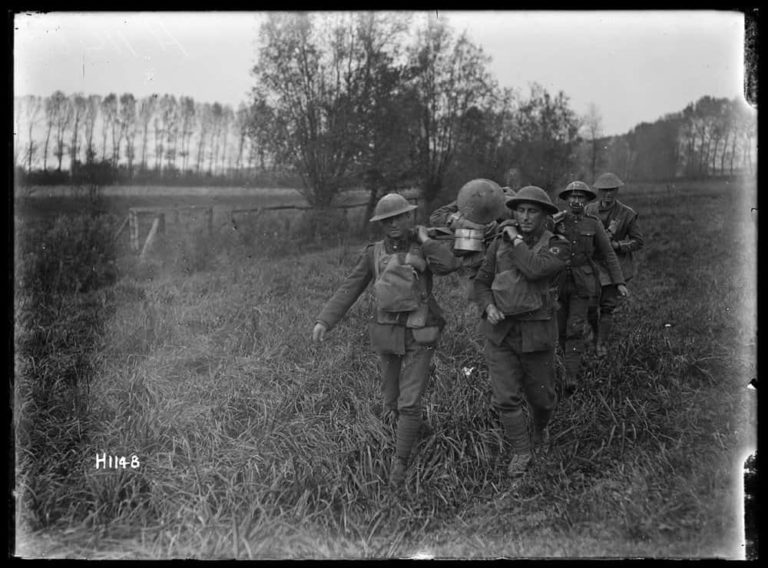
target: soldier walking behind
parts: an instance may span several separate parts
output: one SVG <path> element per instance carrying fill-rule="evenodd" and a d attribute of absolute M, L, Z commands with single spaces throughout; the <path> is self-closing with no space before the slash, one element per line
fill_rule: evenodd
<path fill-rule="evenodd" d="M 636 272 L 636 264 L 632 254 L 643 247 L 643 238 L 637 222 L 638 215 L 634 210 L 618 200 L 616 196 L 623 183 L 617 176 L 611 173 L 604 173 L 598 177 L 593 186 L 599 193 L 599 200 L 588 204 L 585 209 L 585 213 L 599 218 L 608 235 L 612 247 L 617 257 L 626 283 L 632 279 Z M 588 320 L 592 330 L 597 354 L 602 357 L 607 354 L 606 344 L 611 334 L 613 325 L 613 314 L 620 302 L 618 287 L 612 283 L 605 259 L 600 258 L 597 262 L 601 290 L 597 294 L 597 301 L 591 304 L 588 313 Z"/>
<path fill-rule="evenodd" d="M 556 300 L 549 291 L 553 281 L 565 267 L 570 254 L 569 242 L 545 229 L 547 215 L 558 212 L 545 191 L 535 186 L 526 186 L 506 202 L 513 211 L 516 224 L 506 224 L 500 236 L 491 243 L 474 281 L 474 294 L 483 314 L 479 329 L 486 339 L 484 350 L 492 385 L 492 402 L 498 412 L 512 455 L 507 471 L 513 477 L 522 476 L 531 459 L 531 447 L 547 447 L 549 438 L 548 425 L 557 401 L 555 386 L 555 348 L 557 339 Z M 532 431 L 530 437 L 523 407 L 526 400 L 532 415 Z"/>
<path fill-rule="evenodd" d="M 588 306 L 597 292 L 597 273 L 596 258 L 602 257 L 607 269 L 611 284 L 615 285 L 619 295 L 626 297 L 628 293 L 617 257 L 600 220 L 584 212 L 586 202 L 596 199 L 596 193 L 581 181 L 574 181 L 559 193 L 559 198 L 568 201 L 569 210 L 556 227 L 556 232 L 566 238 L 570 244 L 570 257 L 566 263 L 566 271 L 560 283 L 559 292 L 560 309 L 558 315 L 559 342 L 563 352 L 565 370 L 564 387 L 567 394 L 574 393 L 578 382 L 585 345 L 585 335 Z"/>
<path fill-rule="evenodd" d="M 451 250 L 428 237 L 425 227 L 414 228 L 413 210 L 417 208 L 399 194 L 391 193 L 379 199 L 370 222 L 379 221 L 385 232 L 384 239 L 368 245 L 361 254 L 354 268 L 317 316 L 312 336 L 314 342 L 322 342 L 327 331 L 335 326 L 372 281 L 376 307 L 373 319 L 369 324 L 371 346 L 380 356 L 382 389 L 386 422 L 396 423 L 396 447 L 390 474 L 390 485 L 396 488 L 403 484 L 411 452 L 419 436 L 422 425 L 421 397 L 427 385 L 431 360 L 445 322 L 442 311 L 432 293 L 432 273 L 441 274 L 439 266 L 450 265 Z"/>

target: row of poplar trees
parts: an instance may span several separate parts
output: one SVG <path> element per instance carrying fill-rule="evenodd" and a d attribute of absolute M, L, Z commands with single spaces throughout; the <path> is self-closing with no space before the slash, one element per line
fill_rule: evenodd
<path fill-rule="evenodd" d="M 32 96 L 16 99 L 16 160 L 19 167 L 76 171 L 80 167 L 98 162 L 122 170 L 127 181 L 151 171 L 155 176 L 203 174 L 241 184 L 256 172 L 287 172 L 294 175 L 309 203 L 319 208 L 330 206 L 338 193 L 351 186 L 370 189 L 370 208 L 383 193 L 405 187 L 418 187 L 427 205 L 451 197 L 466 180 L 485 176 L 507 185 L 536 184 L 551 192 L 574 178 L 590 181 L 603 170 L 614 171 L 624 178 L 653 180 L 731 174 L 752 168 L 756 131 L 754 112 L 737 101 L 705 97 L 678 113 L 637 127 L 623 136 L 603 137 L 600 112 L 593 104 L 585 115 L 577 116 L 564 93 L 551 94 L 535 83 L 524 93 L 499 86 L 489 71 L 490 58 L 464 34 L 456 34 L 444 16 L 378 12 L 330 13 L 270 13 L 259 31 L 257 63 L 252 70 L 255 85 L 250 98 L 236 109 L 217 103 L 198 103 L 193 98 L 155 95 L 138 100 L 131 94 L 101 96 L 66 95 L 59 90 L 47 99 Z"/>

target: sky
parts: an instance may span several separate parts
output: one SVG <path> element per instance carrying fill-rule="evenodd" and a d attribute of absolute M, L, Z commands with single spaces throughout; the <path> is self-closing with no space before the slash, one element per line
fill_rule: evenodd
<path fill-rule="evenodd" d="M 666 114 L 676 112 L 705 95 L 731 98 L 743 95 L 743 70 L 744 17 L 739 12 L 693 10 L 689 11 L 528 11 L 438 12 L 458 33 L 463 31 L 492 58 L 489 68 L 501 86 L 516 88 L 525 96 L 531 83 L 540 83 L 551 93 L 562 91 L 570 97 L 571 109 L 583 115 L 593 103 L 601 115 L 604 135 L 624 134 L 640 122 L 652 122 Z M 246 100 L 255 78 L 249 73 L 255 62 L 258 27 L 264 13 L 250 12 L 53 12 L 16 14 L 14 20 L 14 95 L 48 96 L 58 89 L 69 95 L 77 92 L 102 95 L 129 92 L 140 98 L 154 93 L 190 96 L 200 102 L 219 102 L 234 107 Z"/>

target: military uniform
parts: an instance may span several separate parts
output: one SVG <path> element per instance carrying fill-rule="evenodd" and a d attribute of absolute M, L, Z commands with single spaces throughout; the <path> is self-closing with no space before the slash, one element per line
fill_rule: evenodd
<path fill-rule="evenodd" d="M 557 326 L 555 317 L 557 302 L 550 292 L 552 282 L 565 267 L 570 255 L 570 245 L 565 239 L 546 230 L 539 230 L 538 234 L 524 235 L 524 244 L 515 245 L 501 238 L 495 239 L 486 252 L 485 258 L 474 280 L 474 292 L 483 314 L 479 330 L 486 340 L 484 350 L 492 385 L 492 404 L 497 409 L 514 454 L 524 454 L 530 447 L 526 422 L 522 407 L 525 396 L 532 414 L 534 432 L 544 431 L 556 404 L 555 381 L 555 347 L 557 339 Z M 487 319 L 485 310 L 491 303 L 505 313 L 505 318 L 493 326 Z M 528 288 L 529 298 L 515 298 L 516 292 Z M 506 292 L 511 295 L 508 300 L 503 297 Z M 511 275 L 506 281 L 502 275 Z"/>
<path fill-rule="evenodd" d="M 451 250 L 431 238 L 420 245 L 411 238 L 396 240 L 386 237 L 381 241 L 368 245 L 359 257 L 354 267 L 345 280 L 325 305 L 315 320 L 331 330 L 391 259 L 402 261 L 414 254 L 423 258 L 425 265 L 418 277 L 421 293 L 420 307 L 416 310 L 399 312 L 383 311 L 378 305 L 369 324 L 369 329 L 372 348 L 380 355 L 382 387 L 385 410 L 395 411 L 399 416 L 397 427 L 398 446 L 396 451 L 399 458 L 407 460 L 421 425 L 421 398 L 428 381 L 430 363 L 441 331 L 445 324 L 443 314 L 432 293 L 432 274 L 444 274 L 440 267 L 450 264 Z"/>
<path fill-rule="evenodd" d="M 609 240 L 618 242 L 618 247 L 615 251 L 624 277 L 624 281 L 628 282 L 636 274 L 636 264 L 633 253 L 643 248 L 643 237 L 637 222 L 638 215 L 633 209 L 616 199 L 609 208 L 602 208 L 600 200 L 588 204 L 585 209 L 585 213 L 599 218 L 607 232 L 610 227 Z M 610 335 L 612 327 L 612 319 L 613 313 L 619 303 L 620 299 L 617 287 L 612 281 L 605 259 L 601 258 L 597 263 L 599 278 L 601 289 L 598 293 L 595 301 L 590 306 L 588 319 L 597 339 L 604 343 Z"/>
<path fill-rule="evenodd" d="M 571 245 L 565 273 L 560 283 L 559 296 L 561 307 L 558 313 L 559 340 L 564 356 L 564 362 L 567 374 L 566 383 L 573 387 L 580 370 L 582 355 L 585 349 L 584 337 L 588 308 L 591 300 L 597 293 L 598 286 L 597 263 L 598 259 L 604 263 L 611 283 L 616 285 L 625 283 L 617 258 L 611 246 L 602 224 L 598 218 L 590 215 L 577 215 L 566 211 L 563 221 L 557 224 L 556 232 L 564 236 Z"/>

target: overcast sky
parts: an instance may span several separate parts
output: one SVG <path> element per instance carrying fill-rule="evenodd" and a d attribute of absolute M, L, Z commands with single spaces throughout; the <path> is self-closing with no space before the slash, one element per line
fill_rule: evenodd
<path fill-rule="evenodd" d="M 525 94 L 530 83 L 538 82 L 554 93 L 562 89 L 569 97 L 574 111 L 585 114 L 590 103 L 596 104 L 602 116 L 605 135 L 625 133 L 642 120 L 651 122 L 706 95 L 731 98 L 743 94 L 743 56 L 744 18 L 739 12 L 693 11 L 583 11 L 575 12 L 488 11 L 482 12 L 441 12 L 456 30 L 465 32 L 492 57 L 491 70 L 501 85 L 518 88 Z M 54 12 L 43 14 L 17 14 L 15 18 L 14 51 L 14 94 L 48 96 L 58 89 L 68 95 L 78 92 L 102 95 L 129 92 L 140 98 L 153 93 L 191 96 L 198 102 L 218 102 L 235 106 L 245 101 L 254 80 L 249 72 L 255 61 L 255 44 L 260 16 L 257 12 Z"/>

